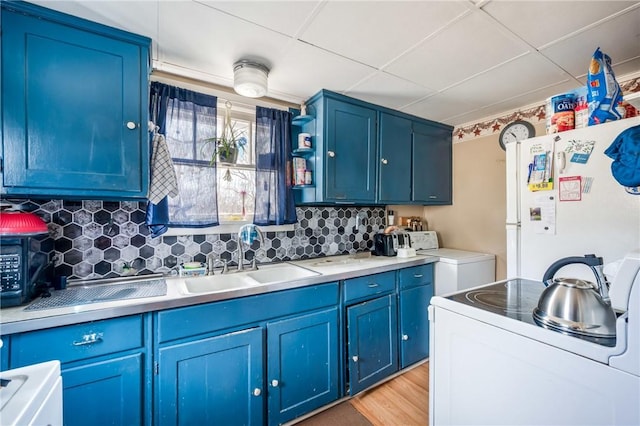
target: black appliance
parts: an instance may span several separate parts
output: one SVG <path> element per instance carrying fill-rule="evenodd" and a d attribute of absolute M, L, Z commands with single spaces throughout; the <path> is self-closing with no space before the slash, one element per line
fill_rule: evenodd
<path fill-rule="evenodd" d="M 30 236 L 47 234 L 47 226 L 39 217 L 30 213 L 1 211 L 0 216 L 0 307 L 18 306 L 29 302 L 34 294 L 36 282 L 47 265 L 47 256 L 43 253 L 30 253 Z"/>
<path fill-rule="evenodd" d="M 33 295 L 34 289 L 34 285 L 47 263 L 47 257 L 42 253 L 37 253 L 30 255 L 28 237 L 1 237 L 0 242 L 0 307 L 8 307 L 21 305 L 30 301 Z"/>
<path fill-rule="evenodd" d="M 399 247 L 410 247 L 409 238 L 406 234 L 386 233 L 378 233 L 374 235 L 374 245 L 373 254 L 379 256 L 396 256 Z"/>

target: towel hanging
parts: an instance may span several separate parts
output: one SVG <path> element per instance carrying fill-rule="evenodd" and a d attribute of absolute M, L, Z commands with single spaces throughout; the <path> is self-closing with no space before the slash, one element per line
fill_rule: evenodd
<path fill-rule="evenodd" d="M 153 150 L 151 162 L 151 174 L 149 196 L 149 201 L 156 205 L 168 195 L 174 197 L 178 195 L 178 187 L 177 178 L 167 144 L 163 135 L 154 131 L 153 142 Z"/>

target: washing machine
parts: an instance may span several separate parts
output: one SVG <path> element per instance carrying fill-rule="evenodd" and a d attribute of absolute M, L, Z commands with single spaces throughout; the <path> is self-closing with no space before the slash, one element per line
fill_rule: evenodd
<path fill-rule="evenodd" d="M 435 265 L 434 279 L 435 283 L 434 295 L 438 296 L 460 291 L 484 284 L 495 282 L 495 255 L 491 254 L 439 247 L 436 231 L 413 231 L 408 233 L 410 237 L 411 247 L 415 249 L 417 254 L 439 257 Z"/>

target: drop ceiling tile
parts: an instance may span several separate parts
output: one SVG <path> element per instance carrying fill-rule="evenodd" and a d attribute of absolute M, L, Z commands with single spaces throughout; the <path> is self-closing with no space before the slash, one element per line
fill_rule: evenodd
<path fill-rule="evenodd" d="M 233 64 L 238 60 L 244 58 L 257 59 L 269 67 L 278 62 L 279 57 L 283 55 L 292 41 L 290 38 L 278 33 L 239 19 L 201 4 L 190 2 L 160 2 L 159 37 L 159 45 L 158 60 L 204 72 L 231 81 L 233 77 Z M 188 32 L 183 25 L 176 25 L 176 22 L 189 22 Z"/>
<path fill-rule="evenodd" d="M 441 117 L 445 122 L 466 123 L 474 122 L 485 119 L 488 117 L 500 116 L 505 115 L 515 110 L 522 109 L 523 107 L 535 105 L 543 105 L 548 98 L 559 93 L 563 93 L 575 89 L 576 86 L 570 82 L 566 82 L 528 93 L 490 105 L 485 106 L 479 109 L 466 113 L 448 117 Z"/>
<path fill-rule="evenodd" d="M 374 67 L 379 68 L 411 47 L 428 35 L 436 31 L 467 10 L 465 6 L 458 2 L 435 1 L 420 2 L 412 1 L 335 1 L 326 3 L 302 33 L 300 38 L 309 43 Z"/>
<path fill-rule="evenodd" d="M 83 18 L 88 20 L 152 38 L 155 38 L 157 31 L 157 22 L 158 6 L 157 2 L 147 1 L 133 1 L 129 2 L 107 1 L 58 1 L 38 0 L 29 2 L 40 6 Z"/>
<path fill-rule="evenodd" d="M 197 0 L 198 2 L 209 6 L 254 23 L 292 37 L 296 36 L 303 27 L 306 21 L 310 19 L 314 11 L 321 2 L 317 1 L 235 1 L 203 1 Z"/>
<path fill-rule="evenodd" d="M 326 89 L 342 93 L 372 74 L 375 70 L 362 64 L 331 53 L 302 42 L 298 41 L 292 43 L 286 54 L 279 58 L 269 74 L 269 92 L 274 91 L 288 94 L 292 97 L 297 97 L 305 99 L 313 95 L 321 89 Z"/>
<path fill-rule="evenodd" d="M 492 1 L 482 8 L 484 10 L 534 47 L 538 48 L 583 28 L 633 5 L 638 2 L 622 1 L 591 1 L 587 2 L 565 1 L 521 1 L 517 2 L 503 1 Z"/>
<path fill-rule="evenodd" d="M 469 14 L 433 37 L 424 42 L 414 50 L 395 61 L 386 68 L 388 72 L 436 90 L 441 90 L 453 84 L 527 52 L 526 46 L 497 26 L 492 24 L 481 12 Z"/>
<path fill-rule="evenodd" d="M 451 117 L 478 110 L 488 105 L 492 105 L 516 98 L 521 98 L 530 92 L 538 91 L 546 87 L 550 87 L 569 82 L 569 86 L 573 88 L 580 86 L 579 82 L 570 81 L 570 77 L 545 60 L 540 54 L 529 54 L 484 73 L 476 76 L 460 84 L 445 90 L 434 97 L 405 108 L 407 112 L 421 116 L 428 113 L 428 118 L 436 120 Z M 439 101 L 442 105 L 438 106 Z"/>
<path fill-rule="evenodd" d="M 583 76 L 587 74 L 589 63 L 593 54 L 598 47 L 611 58 L 614 70 L 617 75 L 623 75 L 622 71 L 618 73 L 617 64 L 640 58 L 640 7 L 632 11 L 581 33 L 545 48 L 541 52 L 574 76 Z"/>
<path fill-rule="evenodd" d="M 413 83 L 399 78 L 381 71 L 378 71 L 367 79 L 357 84 L 346 92 L 345 94 L 362 100 L 374 103 L 394 109 L 398 109 L 403 106 L 414 102 L 433 93 L 432 91 Z"/>
<path fill-rule="evenodd" d="M 533 91 L 562 83 L 571 79 L 570 77 L 544 59 L 540 54 L 529 54 L 494 69 L 486 73 L 477 76 L 445 91 L 444 95 L 467 94 L 471 99 L 476 99 L 486 105 L 492 104 Z M 573 86 L 577 87 L 581 84 L 574 81 Z"/>
<path fill-rule="evenodd" d="M 453 125 L 455 123 L 444 121 L 445 117 L 455 116 L 459 114 L 477 109 L 482 105 L 478 103 L 467 103 L 464 96 L 458 99 L 452 96 L 444 96 L 440 93 L 400 109 L 404 112 L 420 117 Z M 464 110 L 460 110 L 460 105 L 465 105 Z"/>

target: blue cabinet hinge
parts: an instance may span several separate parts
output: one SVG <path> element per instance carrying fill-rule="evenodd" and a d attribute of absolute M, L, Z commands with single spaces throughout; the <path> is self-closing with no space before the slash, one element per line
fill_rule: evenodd
<path fill-rule="evenodd" d="M 158 362 L 154 362 L 154 375 L 159 375 L 159 364 Z"/>

